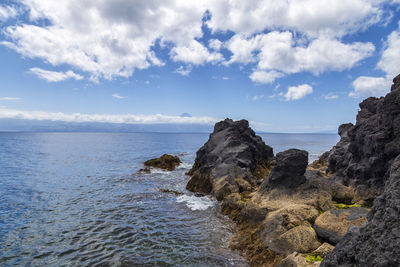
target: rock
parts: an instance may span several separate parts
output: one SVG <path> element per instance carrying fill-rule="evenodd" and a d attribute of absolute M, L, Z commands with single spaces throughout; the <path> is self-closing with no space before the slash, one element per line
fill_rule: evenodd
<path fill-rule="evenodd" d="M 181 161 L 180 161 L 179 157 L 170 155 L 169 154 L 165 154 L 160 157 L 161 158 L 156 158 L 145 161 L 144 164 L 146 167 L 150 167 L 159 168 L 164 170 L 173 171 L 176 167 L 180 165 Z"/>
<path fill-rule="evenodd" d="M 310 254 L 314 255 L 319 256 L 323 258 L 327 256 L 334 248 L 335 247 L 330 244 L 325 242 L 314 251 Z"/>
<path fill-rule="evenodd" d="M 289 230 L 280 236 L 274 241 L 269 245 L 269 248 L 274 251 L 281 254 L 289 254 L 293 252 L 307 253 L 311 252 L 317 248 L 321 245 L 317 239 L 317 235 L 315 231 L 310 226 L 300 225 Z"/>
<path fill-rule="evenodd" d="M 289 255 L 280 262 L 277 266 L 278 267 L 318 267 L 320 263 L 316 262 L 312 263 L 313 262 L 308 262 L 305 257 L 301 254 L 296 252 L 293 252 L 293 253 Z"/>
<path fill-rule="evenodd" d="M 240 220 L 245 222 L 256 223 L 261 221 L 264 220 L 265 216 L 267 215 L 268 211 L 266 208 L 263 208 L 256 204 L 251 201 L 247 201 L 249 202 L 246 202 L 243 208 L 240 213 Z"/>
<path fill-rule="evenodd" d="M 187 185 L 187 189 L 194 192 L 198 192 L 215 196 L 218 200 L 222 200 L 227 195 L 238 192 L 246 191 L 257 184 L 257 178 L 255 173 L 263 173 L 260 168 L 267 169 L 273 160 L 273 150 L 262 141 L 261 137 L 257 136 L 250 127 L 247 120 L 235 121 L 229 119 L 216 123 L 214 130 L 209 139 L 197 152 L 195 162 L 191 170 L 187 173 L 191 178 Z"/>
<path fill-rule="evenodd" d="M 385 183 L 388 178 L 390 167 L 394 159 L 400 152 L 400 79 L 398 75 L 394 80 L 391 92 L 384 97 L 378 98 L 371 97 L 364 100 L 360 105 L 360 110 L 358 113 L 355 125 L 349 124 L 342 125 L 339 129 L 339 134 L 342 138 L 330 153 L 328 171 L 331 173 L 335 173 L 342 178 L 345 185 L 351 185 L 355 187 L 356 191 L 369 192 L 362 198 L 374 198 L 383 192 Z"/>
<path fill-rule="evenodd" d="M 183 195 L 184 193 L 179 191 L 168 189 L 159 189 L 160 192 L 165 193 L 170 193 L 176 195 L 176 196 Z"/>
<path fill-rule="evenodd" d="M 399 266 L 400 264 L 400 175 L 400 154 L 393 162 L 390 170 L 390 174 L 383 194 L 375 200 L 371 211 L 368 215 L 368 223 L 362 228 L 354 228 L 346 234 L 344 238 L 340 241 L 332 252 L 322 261 L 322 266 Z"/>
<path fill-rule="evenodd" d="M 308 163 L 308 152 L 303 150 L 294 149 L 290 149 L 279 153 L 276 156 L 275 164 L 267 180 L 265 180 L 261 186 L 261 188 L 274 188 L 278 187 L 289 188 L 294 188 L 298 186 L 306 181 L 304 174 Z"/>
<path fill-rule="evenodd" d="M 368 210 L 364 208 L 360 207 L 353 207 L 348 209 L 338 209 L 332 210 L 325 212 L 318 217 L 315 222 L 314 227 L 315 230 L 320 237 L 328 241 L 333 244 L 337 244 L 341 240 L 348 230 L 349 226 L 362 226 L 367 221 L 366 217 Z"/>

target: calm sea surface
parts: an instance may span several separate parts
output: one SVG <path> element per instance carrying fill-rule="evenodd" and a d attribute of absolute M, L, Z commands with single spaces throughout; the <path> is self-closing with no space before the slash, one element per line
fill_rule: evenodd
<path fill-rule="evenodd" d="M 219 214 L 217 202 L 205 197 L 196 197 L 184 190 L 188 179 L 184 174 L 194 161 L 195 153 L 208 139 L 208 134 L 117 133 L 0 133 L 0 266 L 247 266 L 245 260 L 227 247 L 234 227 L 227 218 Z M 274 148 L 274 153 L 293 147 L 309 150 L 310 161 L 333 146 L 338 140 L 337 135 L 261 134 L 265 142 Z M 134 175 L 145 160 L 162 155 L 163 153 L 180 154 L 183 164 L 174 172 L 155 171 L 150 174 Z M 181 196 L 163 193 L 158 189 L 170 189 L 186 192 Z"/>

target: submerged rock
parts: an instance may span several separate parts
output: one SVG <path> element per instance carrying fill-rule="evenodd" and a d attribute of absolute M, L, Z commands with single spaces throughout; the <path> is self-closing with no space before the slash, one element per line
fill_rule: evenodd
<path fill-rule="evenodd" d="M 180 165 L 181 161 L 179 157 L 167 154 L 165 154 L 161 156 L 161 157 L 148 160 L 144 162 L 144 164 L 147 168 L 143 170 L 149 171 L 148 167 L 149 168 L 152 167 L 170 171 L 173 171 L 176 167 Z"/>
<path fill-rule="evenodd" d="M 214 130 L 209 139 L 197 152 L 195 162 L 191 170 L 187 173 L 191 178 L 187 185 L 187 189 L 191 191 L 214 195 L 219 200 L 232 193 L 237 193 L 250 190 L 257 183 L 256 171 L 261 174 L 260 169 L 268 169 L 273 159 L 273 151 L 271 147 L 266 145 L 261 138 L 254 133 L 246 120 L 234 121 L 229 118 L 215 124 Z"/>

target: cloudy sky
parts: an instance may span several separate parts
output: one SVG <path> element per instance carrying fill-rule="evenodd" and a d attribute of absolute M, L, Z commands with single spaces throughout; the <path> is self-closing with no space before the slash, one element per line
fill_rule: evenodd
<path fill-rule="evenodd" d="M 0 118 L 19 118 L 33 120 L 54 120 L 78 122 L 151 123 L 212 123 L 227 116 L 236 119 L 247 118 L 257 130 L 277 132 L 311 132 L 333 130 L 341 123 L 354 121 L 360 100 L 369 96 L 382 96 L 389 91 L 392 78 L 400 73 L 400 0 L 236 0 L 201 0 L 197 1 L 177 0 L 1 0 L 0 5 Z M 179 115 L 188 112 L 192 117 Z"/>

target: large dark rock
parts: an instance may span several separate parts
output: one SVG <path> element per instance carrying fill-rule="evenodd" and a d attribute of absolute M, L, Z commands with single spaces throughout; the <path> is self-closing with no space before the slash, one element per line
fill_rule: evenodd
<path fill-rule="evenodd" d="M 148 160 L 144 162 L 144 165 L 148 168 L 152 167 L 170 171 L 174 170 L 176 167 L 180 165 L 181 161 L 179 158 L 179 157 L 167 154 L 165 154 L 161 156 L 161 157 Z"/>
<path fill-rule="evenodd" d="M 291 149 L 281 152 L 276 155 L 276 161 L 274 166 L 267 180 L 264 181 L 261 188 L 274 188 L 278 187 L 289 188 L 294 188 L 302 184 L 306 181 L 304 174 L 306 170 L 308 163 L 308 152 L 303 150 L 294 149 Z"/>
<path fill-rule="evenodd" d="M 368 215 L 368 224 L 360 229 L 354 228 L 346 234 L 331 253 L 322 262 L 321 266 L 400 266 L 400 170 L 400 155 L 394 161 L 391 167 L 390 175 L 385 187 L 384 193 L 374 201 L 373 209 Z"/>
<path fill-rule="evenodd" d="M 341 139 L 331 152 L 329 156 L 329 162 L 328 171 L 342 177 L 345 185 L 350 185 L 354 186 L 363 198 L 373 198 L 379 195 L 383 192 L 385 182 L 389 175 L 389 169 L 394 159 L 400 152 L 400 76 L 396 76 L 391 92 L 384 97 L 379 98 L 371 97 L 364 100 L 360 105 L 360 110 L 357 116 L 356 125 L 346 124 L 339 127 L 339 133 Z"/>
<path fill-rule="evenodd" d="M 246 120 L 234 121 L 230 119 L 226 119 L 217 123 L 214 128 L 214 132 L 210 136 L 209 140 L 197 151 L 195 162 L 192 168 L 188 173 L 191 177 L 187 185 L 187 189 L 191 191 L 214 195 L 219 201 L 227 195 L 231 193 L 245 191 L 250 187 L 255 185 L 257 180 L 255 172 L 261 168 L 268 168 L 273 159 L 273 151 L 271 147 L 266 145 L 261 138 L 254 133 Z"/>

